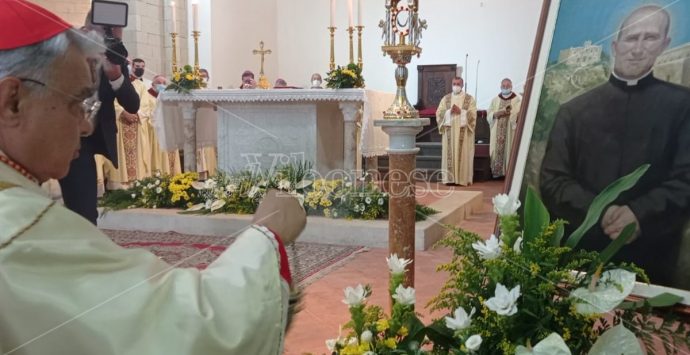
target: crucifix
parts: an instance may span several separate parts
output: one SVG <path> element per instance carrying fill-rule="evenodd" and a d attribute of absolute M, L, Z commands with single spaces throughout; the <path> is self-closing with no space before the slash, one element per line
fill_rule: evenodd
<path fill-rule="evenodd" d="M 273 53 L 270 49 L 264 50 L 264 42 L 260 41 L 259 49 L 257 50 L 253 50 L 253 54 L 256 55 L 258 54 L 261 55 L 261 60 L 260 75 L 264 76 L 264 65 L 265 55 Z"/>

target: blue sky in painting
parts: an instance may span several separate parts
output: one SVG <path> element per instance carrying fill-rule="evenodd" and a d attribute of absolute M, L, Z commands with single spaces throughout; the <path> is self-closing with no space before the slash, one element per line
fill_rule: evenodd
<path fill-rule="evenodd" d="M 571 47 L 581 46 L 587 40 L 591 40 L 595 44 L 602 44 L 604 52 L 610 55 L 610 45 L 624 17 L 637 7 L 647 4 L 655 4 L 665 7 L 671 15 L 671 27 L 670 34 L 672 41 L 669 49 L 690 41 L 690 0 L 657 0 L 653 1 L 645 0 L 561 0 L 552 46 L 549 56 L 550 61 L 556 61 L 561 50 Z"/>

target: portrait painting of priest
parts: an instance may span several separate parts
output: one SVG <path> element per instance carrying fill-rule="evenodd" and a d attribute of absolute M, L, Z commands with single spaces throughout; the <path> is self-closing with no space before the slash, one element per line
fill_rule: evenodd
<path fill-rule="evenodd" d="M 650 1 L 634 0 L 561 0 L 552 2 L 541 45 L 541 53 L 522 132 L 511 192 L 519 191 L 523 197 L 528 187 L 538 191 L 552 217 L 567 220 L 566 236 L 581 224 L 593 199 L 612 182 L 646 164 L 650 167 L 640 181 L 605 209 L 599 221 L 588 233 L 578 247 L 588 250 L 602 250 L 618 237 L 627 225 L 634 224 L 636 228 L 633 238 L 615 257 L 620 261 L 632 262 L 645 270 L 653 284 L 690 290 L 690 148 L 690 3 L 667 0 Z"/>

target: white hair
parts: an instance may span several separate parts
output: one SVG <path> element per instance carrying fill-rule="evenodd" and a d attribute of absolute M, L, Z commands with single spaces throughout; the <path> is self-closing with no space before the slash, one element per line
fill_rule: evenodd
<path fill-rule="evenodd" d="M 100 57 L 104 50 L 103 39 L 100 35 L 93 31 L 87 32 L 71 29 L 42 42 L 33 45 L 7 50 L 0 50 L 0 79 L 7 77 L 15 77 L 34 80 L 47 84 L 47 81 L 52 73 L 53 63 L 59 58 L 63 57 L 72 45 L 73 45 L 88 57 Z"/>

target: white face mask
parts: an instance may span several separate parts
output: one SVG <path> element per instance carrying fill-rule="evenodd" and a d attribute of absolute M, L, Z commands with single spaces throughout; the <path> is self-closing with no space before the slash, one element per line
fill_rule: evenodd
<path fill-rule="evenodd" d="M 312 82 L 312 86 L 315 87 L 320 87 L 321 85 L 321 81 L 319 80 L 313 80 Z"/>
<path fill-rule="evenodd" d="M 458 94 L 462 92 L 462 86 L 454 85 L 453 84 L 452 90 L 454 94 Z"/>

